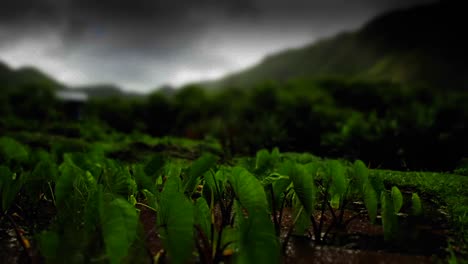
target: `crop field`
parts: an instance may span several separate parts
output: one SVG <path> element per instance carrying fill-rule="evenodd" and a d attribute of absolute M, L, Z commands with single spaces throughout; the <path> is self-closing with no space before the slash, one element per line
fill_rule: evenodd
<path fill-rule="evenodd" d="M 357 263 L 383 260 L 407 263 L 425 263 L 439 261 L 456 261 L 466 254 L 466 242 L 468 238 L 468 180 L 466 176 L 426 172 L 404 172 L 370 169 L 360 160 L 353 161 L 322 159 L 307 153 L 281 153 L 278 149 L 260 150 L 252 157 L 240 157 L 227 161 L 218 152 L 220 147 L 212 142 L 191 141 L 172 138 L 159 139 L 147 137 L 145 143 L 134 141 L 129 137 L 125 140 L 85 144 L 58 138 L 47 146 L 30 143 L 40 137 L 26 134 L 31 146 L 7 136 L 0 138 L 1 165 L 0 170 L 1 217 L 0 228 L 0 258 L 5 262 L 34 263 L 210 263 L 309 263 L 313 261 L 328 263 L 343 261 Z M 138 152 L 145 148 L 144 156 L 126 152 Z"/>

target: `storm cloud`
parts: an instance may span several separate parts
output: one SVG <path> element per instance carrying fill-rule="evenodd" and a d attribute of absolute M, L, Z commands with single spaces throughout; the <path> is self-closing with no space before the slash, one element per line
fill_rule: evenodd
<path fill-rule="evenodd" d="M 325 36 L 329 36 L 343 30 L 354 30 L 375 15 L 386 10 L 432 1 L 426 0 L 405 1 L 401 0 L 358 0 L 354 1 L 336 0 L 292 0 L 288 1 L 274 0 L 204 0 L 197 1 L 123 0 L 7 0 L 1 2 L 0 15 L 0 60 L 16 67 L 27 65 L 35 66 L 66 84 L 77 86 L 93 83 L 114 83 L 128 90 L 147 91 L 164 84 L 180 85 L 187 82 L 220 77 L 228 72 L 237 71 L 256 63 L 267 54 L 287 48 L 301 46 Z"/>

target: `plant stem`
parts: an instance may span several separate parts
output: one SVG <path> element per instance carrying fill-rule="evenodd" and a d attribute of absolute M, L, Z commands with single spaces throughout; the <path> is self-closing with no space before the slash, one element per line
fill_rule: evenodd
<path fill-rule="evenodd" d="M 314 232 L 314 239 L 318 242 L 320 243 L 321 238 L 321 234 L 316 221 L 315 220 L 314 216 L 312 216 L 314 215 L 310 216 L 310 220 L 311 220 Z"/>
<path fill-rule="evenodd" d="M 202 246 L 198 243 L 196 243 L 197 248 L 201 256 L 203 256 L 204 263 L 210 264 L 214 262 L 213 261 L 211 254 L 211 245 L 206 236 L 201 228 L 198 224 L 194 225 L 194 226 L 198 233 L 202 241 L 203 246 Z"/>
<path fill-rule="evenodd" d="M 323 203 L 322 201 L 321 213 L 320 220 L 317 232 L 320 236 L 321 238 L 321 232 L 323 227 L 324 219 L 324 215 L 326 206 L 326 202 L 324 201 L 327 201 L 328 194 L 329 188 L 329 184 L 328 184 L 325 190 L 324 199 Z M 321 239 L 319 238 L 318 240 L 320 241 Z"/>
<path fill-rule="evenodd" d="M 330 210 L 331 214 L 333 218 L 334 223 L 335 222 L 338 222 L 338 219 L 333 208 L 329 202 L 327 200 L 327 204 Z"/>
<path fill-rule="evenodd" d="M 56 202 L 53 190 L 52 189 L 50 182 L 48 182 L 48 186 L 51 193 L 51 195 L 54 206 L 56 206 Z"/>
<path fill-rule="evenodd" d="M 137 202 L 135 205 L 139 205 L 151 210 L 155 212 L 156 212 L 158 211 L 154 208 L 145 204 Z"/>
<path fill-rule="evenodd" d="M 288 194 L 291 191 L 289 190 L 285 192 L 284 195 L 281 205 L 279 219 L 279 223 L 283 222 L 282 221 L 283 213 L 284 205 L 286 201 L 286 198 Z"/>
<path fill-rule="evenodd" d="M 280 234 L 280 223 L 278 220 L 278 218 L 276 212 L 276 206 L 274 193 L 272 185 L 270 184 L 268 187 L 269 190 L 271 195 L 272 207 L 272 214 L 275 227 L 276 234 L 279 238 Z"/>
<path fill-rule="evenodd" d="M 288 242 L 293 230 L 294 230 L 294 227 L 303 211 L 303 207 L 301 207 L 292 224 L 288 231 L 288 232 L 283 243 L 282 251 L 284 256 L 286 254 L 286 250 Z"/>

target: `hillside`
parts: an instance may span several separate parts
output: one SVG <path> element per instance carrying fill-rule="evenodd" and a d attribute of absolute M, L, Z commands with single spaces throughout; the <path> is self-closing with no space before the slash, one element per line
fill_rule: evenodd
<path fill-rule="evenodd" d="M 16 87 L 20 87 L 34 84 L 47 87 L 51 89 L 61 89 L 65 88 L 65 86 L 47 75 L 39 70 L 35 68 L 31 67 L 23 67 L 16 70 L 12 69 L 7 65 L 1 62 L 0 63 L 0 82 L 2 86 L 2 90 L 7 89 L 15 89 Z"/>
<path fill-rule="evenodd" d="M 293 78 L 308 78 L 337 77 L 392 81 L 407 84 L 419 84 L 454 89 L 468 89 L 468 67 L 464 62 L 464 58 L 468 58 L 466 48 L 468 42 L 459 36 L 464 31 L 462 21 L 463 15 L 461 7 L 457 2 L 443 1 L 434 4 L 393 11 L 374 18 L 356 32 L 346 32 L 317 42 L 302 48 L 288 50 L 283 52 L 266 57 L 261 63 L 244 71 L 230 75 L 217 81 L 204 83 L 210 87 L 243 87 L 267 80 L 283 81 Z"/>
<path fill-rule="evenodd" d="M 130 93 L 122 91 L 119 87 L 109 84 L 100 84 L 76 87 L 71 87 L 61 83 L 45 73 L 33 67 L 22 67 L 16 70 L 11 68 L 0 60 L 0 80 L 1 88 L 4 92 L 21 88 L 27 89 L 28 86 L 32 85 L 54 90 L 69 89 L 86 93 L 91 98 L 123 97 L 128 97 L 135 98 L 143 96 L 137 93 Z"/>

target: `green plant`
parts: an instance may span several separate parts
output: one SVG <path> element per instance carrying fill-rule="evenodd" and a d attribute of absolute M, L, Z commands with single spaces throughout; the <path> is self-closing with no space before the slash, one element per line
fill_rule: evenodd
<path fill-rule="evenodd" d="M 309 173 L 313 175 L 318 187 L 319 215 L 314 217 L 313 211 L 308 213 L 313 228 L 314 238 L 317 243 L 324 243 L 331 231 L 335 230 L 346 229 L 346 227 L 357 215 L 346 220 L 344 218 L 344 214 L 350 201 L 360 196 L 363 200 L 368 212 L 369 219 L 372 223 L 376 217 L 378 204 L 374 188 L 368 178 L 368 171 L 366 166 L 360 161 L 356 161 L 352 166 L 347 168 L 337 161 L 331 160 L 320 165 L 308 164 Z M 324 220 L 326 211 L 330 213 L 332 220 L 325 231 L 323 218 Z M 305 206 L 305 212 L 309 212 Z"/>
<path fill-rule="evenodd" d="M 128 202 L 126 198 L 134 193 L 136 184 L 126 168 L 112 161 L 99 156 L 78 154 L 66 154 L 63 162 L 59 167 L 59 174 L 56 180 L 54 193 L 57 211 L 56 221 L 50 230 L 42 232 L 37 238 L 41 252 L 49 263 L 61 263 L 66 260 L 75 263 L 103 260 L 107 260 L 111 263 L 121 263 L 130 253 L 130 248 L 137 239 L 138 215 L 133 205 Z"/>
<path fill-rule="evenodd" d="M 279 241 L 275 234 L 273 223 L 270 220 L 266 195 L 260 181 L 243 168 L 239 167 L 234 167 L 231 174 L 227 177 L 229 182 L 232 187 L 236 201 L 236 225 L 239 229 L 239 239 L 238 243 L 239 249 L 239 254 L 237 258 L 238 263 L 254 262 L 265 263 L 278 263 L 279 259 Z"/>
<path fill-rule="evenodd" d="M 414 216 L 418 216 L 422 215 L 423 211 L 422 206 L 421 199 L 420 199 L 418 194 L 417 193 L 413 193 L 412 196 L 412 213 Z"/>
<path fill-rule="evenodd" d="M 397 238 L 399 230 L 399 225 L 398 220 L 401 209 L 404 203 L 403 195 L 397 186 L 393 186 L 390 191 L 385 191 L 385 190 L 381 192 L 381 208 L 382 224 L 384 232 L 384 236 L 385 240 L 393 240 Z M 419 216 L 423 214 L 421 201 L 417 193 L 412 193 L 411 201 L 411 212 L 412 216 Z"/>
<path fill-rule="evenodd" d="M 193 234 L 194 218 L 194 208 L 192 204 L 184 194 L 182 184 L 180 177 L 168 177 L 160 196 L 159 207 L 157 222 L 158 229 L 162 239 L 164 247 L 167 251 L 172 263 L 184 263 L 190 258 L 194 244 Z"/>
<path fill-rule="evenodd" d="M 396 205 L 395 207 L 395 202 L 389 194 L 385 191 L 381 193 L 381 210 L 382 224 L 384 232 L 384 236 L 385 240 L 389 240 L 395 238 L 397 234 L 397 228 L 398 222 L 397 213 L 399 213 L 395 211 Z"/>

